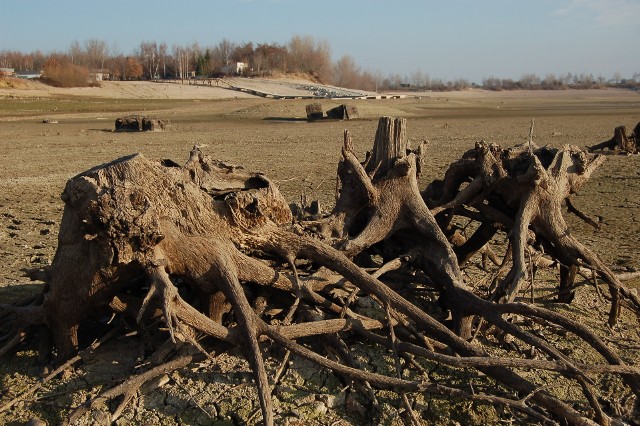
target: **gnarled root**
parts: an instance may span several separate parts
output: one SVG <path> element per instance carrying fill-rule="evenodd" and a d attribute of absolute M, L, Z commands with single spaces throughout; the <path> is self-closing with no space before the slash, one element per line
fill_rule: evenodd
<path fill-rule="evenodd" d="M 543 246 L 546 252 L 565 268 L 586 267 L 593 269 L 609 285 L 612 302 L 608 323 L 614 326 L 619 315 L 621 296 L 636 313 L 640 313 L 640 305 L 637 295 L 625 287 L 610 269 L 591 251 L 572 236 L 562 214 L 562 204 L 567 203 L 569 210 L 585 220 L 589 219 L 573 205 L 569 197 L 580 189 L 605 159 L 601 156 L 590 156 L 577 147 L 568 145 L 560 149 L 547 147 L 539 148 L 532 145 L 503 149 L 499 146 L 480 142 L 459 161 L 450 167 L 443 182 L 431 185 L 423 194 L 434 211 L 443 214 L 466 216 L 482 224 L 476 233 L 489 224 L 508 229 L 513 255 L 513 262 L 507 274 L 498 287 L 493 299 L 503 298 L 507 302 L 513 301 L 520 291 L 523 281 L 528 275 L 526 252 L 529 242 Z M 563 271 L 561 287 L 566 288 L 570 279 Z M 461 189 L 461 184 L 467 181 L 472 183 Z"/>

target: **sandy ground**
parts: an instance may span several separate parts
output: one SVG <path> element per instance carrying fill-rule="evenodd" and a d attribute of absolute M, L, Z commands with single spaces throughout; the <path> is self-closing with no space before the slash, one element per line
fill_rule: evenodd
<path fill-rule="evenodd" d="M 254 96 L 245 93 L 232 91 L 221 87 L 175 83 L 126 82 L 107 81 L 101 82 L 101 87 L 69 88 L 55 88 L 33 80 L 27 89 L 0 89 L 0 96 L 25 98 L 26 97 L 64 97 L 68 96 L 92 98 L 117 99 L 196 99 L 200 100 L 209 99 L 249 98 Z"/>
<path fill-rule="evenodd" d="M 38 84 L 27 90 L 0 89 L 0 273 L 0 302 L 9 302 L 40 290 L 41 283 L 29 283 L 22 270 L 48 265 L 54 256 L 63 205 L 60 196 L 67 179 L 89 168 L 138 151 L 151 159 L 170 158 L 182 164 L 195 143 L 214 157 L 263 172 L 275 181 L 288 200 L 318 199 L 325 208 L 333 206 L 335 173 L 345 128 L 350 131 L 359 156 L 370 149 L 380 115 L 407 117 L 409 139 L 416 142 L 428 139 L 427 160 L 420 186 L 443 175 L 447 165 L 482 139 L 508 146 L 527 141 L 530 119 L 535 118 L 534 141 L 538 144 L 589 146 L 610 138 L 615 127 L 624 123 L 630 130 L 640 119 L 640 94 L 628 91 L 492 92 L 417 93 L 408 99 L 354 101 L 362 118 L 350 121 L 325 121 L 309 123 L 304 120 L 306 100 L 269 100 L 219 88 L 160 83 L 105 83 L 102 88 L 54 89 Z M 171 384 L 140 398 L 124 413 L 123 424 L 145 421 L 157 424 L 239 424 L 255 418 L 255 393 L 247 377 L 247 366 L 239 357 L 222 355 L 215 366 L 195 366 L 171 377 Z M 602 216 L 603 230 L 596 230 L 569 216 L 573 232 L 618 272 L 640 269 L 640 156 L 608 155 L 604 164 L 575 198 L 573 202 L 589 216 Z M 136 363 L 137 340 L 123 339 L 84 362 L 84 366 L 70 379 L 53 381 L 43 392 L 49 396 L 40 402 L 28 402 L 0 415 L 0 423 L 20 424 L 35 415 L 57 424 L 68 408 L 79 404 L 90 394 L 120 378 Z M 277 395 L 281 424 L 362 424 L 362 413 L 345 411 L 344 404 L 327 411 L 326 395 L 340 397 L 341 381 L 296 359 Z M 637 319 L 625 317 L 616 331 L 605 328 L 608 303 L 593 294 L 593 286 L 580 287 L 576 304 L 561 309 L 586 321 L 629 359 L 640 357 Z M 34 340 L 12 358 L 0 365 L 0 402 L 38 380 Z M 435 425 L 445 417 L 466 424 L 483 424 L 496 417 L 481 407 L 449 404 L 443 418 L 438 403 L 420 401 L 421 415 Z M 114 133 L 113 122 L 120 115 L 133 112 L 148 113 L 172 120 L 172 130 L 162 133 Z M 382 397 L 385 424 L 398 424 L 397 403 Z M 279 367 L 280 353 L 268 358 L 269 375 Z M 321 101 L 325 110 L 342 101 Z M 57 124 L 42 124 L 44 118 L 57 120 Z M 504 234 L 494 240 L 494 244 L 504 244 Z"/>
<path fill-rule="evenodd" d="M 283 78 L 274 80 L 241 78 L 226 78 L 222 81 L 213 80 L 194 80 L 192 85 L 187 81 L 156 82 L 152 83 L 143 81 L 102 81 L 99 87 L 71 88 L 57 88 L 35 81 L 26 82 L 24 87 L 18 89 L 0 88 L 0 97 L 63 97 L 67 96 L 110 99 L 182 99 L 201 100 L 251 98 L 256 97 L 248 93 L 229 89 L 230 85 L 237 87 L 280 96 L 310 96 L 313 92 L 312 87 L 320 87 L 330 90 L 339 90 L 345 94 L 358 95 L 372 95 L 372 92 L 347 90 L 329 86 L 319 85 L 300 78 Z"/>

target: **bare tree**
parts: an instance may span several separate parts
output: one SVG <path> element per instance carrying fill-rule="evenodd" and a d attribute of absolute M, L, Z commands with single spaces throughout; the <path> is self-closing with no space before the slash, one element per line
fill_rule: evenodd
<path fill-rule="evenodd" d="M 426 88 L 427 86 L 427 80 L 429 79 L 428 75 L 424 76 L 426 75 L 419 69 L 418 69 L 411 74 L 411 83 L 418 88 Z"/>
<path fill-rule="evenodd" d="M 72 63 L 78 65 L 83 65 L 85 58 L 85 54 L 78 41 L 74 40 L 71 44 L 69 51 L 69 55 Z"/>
<path fill-rule="evenodd" d="M 613 78 L 613 79 L 616 84 L 620 84 L 622 79 L 622 76 L 620 72 L 618 71 L 614 73 Z"/>
<path fill-rule="evenodd" d="M 232 59 L 232 55 L 237 47 L 237 45 L 224 37 L 215 47 L 212 52 L 212 56 L 215 61 L 219 62 L 220 66 L 229 65 Z"/>
<path fill-rule="evenodd" d="M 190 49 L 179 46 L 173 46 L 174 58 L 176 65 L 178 76 L 181 80 L 188 78 L 188 74 L 190 69 Z"/>
<path fill-rule="evenodd" d="M 286 47 L 276 44 L 277 43 L 271 44 L 263 43 L 265 44 L 259 44 L 255 49 L 253 57 L 253 64 L 254 70 L 257 74 L 261 74 L 278 70 L 283 71 L 287 68 L 289 58 L 289 54 Z"/>
<path fill-rule="evenodd" d="M 86 66 L 90 68 L 96 69 L 100 69 L 104 68 L 104 63 L 109 54 L 108 44 L 104 41 L 96 39 L 91 39 L 84 42 L 84 46 L 87 62 Z"/>
<path fill-rule="evenodd" d="M 523 74 L 519 81 L 522 88 L 529 89 L 533 89 L 539 87 L 541 82 L 540 78 L 535 74 Z"/>
<path fill-rule="evenodd" d="M 143 64 L 144 70 L 150 80 L 155 79 L 157 75 L 159 63 L 159 55 L 157 43 L 154 40 L 149 42 L 141 42 L 139 55 L 141 63 Z"/>
<path fill-rule="evenodd" d="M 359 68 L 351 56 L 345 55 L 337 61 L 333 68 L 333 84 L 343 87 L 355 88 L 358 84 L 361 72 Z"/>
<path fill-rule="evenodd" d="M 300 36 L 294 36 L 290 41 L 288 47 L 290 59 L 288 71 L 293 72 L 301 72 L 308 73 L 315 77 L 320 81 L 331 81 L 332 66 L 331 63 L 331 48 L 327 41 L 316 42 L 313 37 L 309 36 L 302 37 Z"/>
<path fill-rule="evenodd" d="M 167 45 L 165 42 L 161 42 L 158 47 L 158 51 L 160 59 L 162 66 L 162 75 L 163 79 L 165 79 L 167 74 L 166 75 L 166 71 L 167 65 L 166 67 L 167 51 Z"/>
<path fill-rule="evenodd" d="M 128 57 L 126 60 L 126 64 L 124 78 L 127 79 L 138 79 L 144 75 L 143 65 L 139 62 L 137 58 L 133 57 Z"/>

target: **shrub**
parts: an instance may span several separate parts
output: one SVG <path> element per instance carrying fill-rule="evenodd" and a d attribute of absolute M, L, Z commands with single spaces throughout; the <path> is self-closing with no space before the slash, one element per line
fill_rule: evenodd
<path fill-rule="evenodd" d="M 90 85 L 89 76 L 89 69 L 70 63 L 57 63 L 55 60 L 46 64 L 43 70 L 42 78 L 45 83 L 58 87 L 86 87 Z"/>

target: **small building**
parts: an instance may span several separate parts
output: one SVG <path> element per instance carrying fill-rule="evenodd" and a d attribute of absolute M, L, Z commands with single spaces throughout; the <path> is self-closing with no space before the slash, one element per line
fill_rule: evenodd
<path fill-rule="evenodd" d="M 10 77 L 14 77 L 15 76 L 15 72 L 14 68 L 0 68 L 0 76 Z"/>
<path fill-rule="evenodd" d="M 243 62 L 238 62 L 234 63 L 228 64 L 222 67 L 221 66 L 221 71 L 226 74 L 239 75 L 243 74 L 246 69 L 248 68 L 248 64 L 247 64 Z"/>
<path fill-rule="evenodd" d="M 36 79 L 41 77 L 42 73 L 41 71 L 18 71 L 14 74 L 17 78 L 30 79 Z"/>
<path fill-rule="evenodd" d="M 99 82 L 103 81 L 108 80 L 110 79 L 110 75 L 108 71 L 102 70 L 94 70 L 89 73 L 89 81 L 92 82 Z"/>

